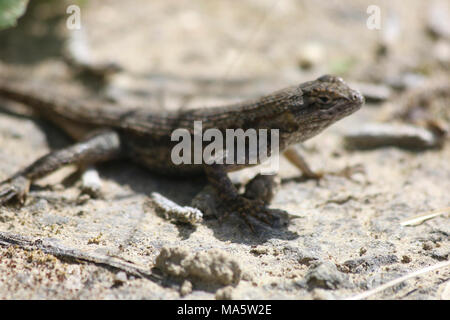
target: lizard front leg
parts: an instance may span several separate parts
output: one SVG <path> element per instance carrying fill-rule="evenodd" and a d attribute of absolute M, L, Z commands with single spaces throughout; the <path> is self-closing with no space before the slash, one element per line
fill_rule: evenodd
<path fill-rule="evenodd" d="M 21 203 L 23 203 L 28 192 L 31 182 L 47 175 L 66 165 L 75 164 L 79 165 L 95 163 L 112 159 L 119 155 L 121 148 L 120 138 L 117 132 L 107 130 L 94 133 L 82 141 L 63 149 L 52 152 L 40 158 L 24 169 L 18 172 L 0 184 L 0 205 L 15 198 Z"/>
<path fill-rule="evenodd" d="M 313 179 L 317 180 L 322 179 L 325 175 L 329 175 L 342 176 L 352 180 L 352 175 L 355 173 L 363 172 L 361 165 L 349 166 L 336 172 L 329 172 L 331 171 L 323 172 L 316 172 L 311 169 L 306 161 L 299 151 L 293 147 L 290 147 L 283 153 L 287 160 L 296 167 L 303 173 L 303 176 L 309 179 Z"/>
<path fill-rule="evenodd" d="M 313 179 L 319 179 L 323 177 L 323 173 L 317 173 L 312 170 L 309 166 L 305 159 L 303 157 L 295 148 L 291 147 L 290 147 L 283 153 L 287 160 L 299 169 L 303 174 L 306 178 Z"/>
<path fill-rule="evenodd" d="M 272 225 L 280 219 L 282 213 L 286 214 L 283 210 L 270 209 L 266 207 L 267 199 L 250 199 L 240 194 L 229 178 L 225 169 L 225 166 L 219 164 L 205 165 L 205 171 L 208 181 L 214 189 L 219 199 L 220 199 L 223 210 L 224 217 L 231 213 L 238 213 L 252 231 L 254 231 L 254 227 L 249 217 L 255 218 L 269 225 Z"/>

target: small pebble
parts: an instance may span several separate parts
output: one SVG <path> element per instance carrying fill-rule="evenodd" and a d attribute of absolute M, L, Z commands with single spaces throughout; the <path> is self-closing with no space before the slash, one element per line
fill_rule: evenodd
<path fill-rule="evenodd" d="M 426 241 L 428 242 L 424 242 L 422 246 L 423 249 L 425 250 L 429 250 L 433 249 L 433 243 L 430 241 Z"/>
<path fill-rule="evenodd" d="M 124 283 L 128 280 L 127 277 L 126 273 L 122 271 L 118 272 L 118 273 L 114 275 L 114 281 L 116 284 L 120 284 Z"/>
<path fill-rule="evenodd" d="M 86 194 L 94 198 L 100 197 L 101 193 L 101 188 L 102 184 L 97 170 L 92 168 L 88 168 L 82 175 L 81 180 L 82 184 L 81 188 L 83 194 Z"/>
<path fill-rule="evenodd" d="M 412 260 L 409 256 L 405 255 L 403 255 L 401 260 L 401 264 L 402 263 L 406 264 L 411 262 Z"/>

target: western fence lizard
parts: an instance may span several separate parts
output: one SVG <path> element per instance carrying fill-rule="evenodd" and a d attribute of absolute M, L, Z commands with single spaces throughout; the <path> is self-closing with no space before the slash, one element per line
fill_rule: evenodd
<path fill-rule="evenodd" d="M 289 160 L 306 174 L 310 176 L 314 174 L 290 146 L 311 138 L 336 121 L 357 111 L 364 104 L 364 99 L 358 91 L 351 89 L 340 77 L 325 75 L 320 78 L 281 90 L 255 100 L 221 107 L 186 110 L 169 113 L 160 113 L 145 111 L 141 109 L 127 110 L 120 110 L 116 108 L 91 106 L 88 102 L 80 103 L 58 99 L 31 90 L 22 84 L 0 81 L 0 96 L 12 100 L 28 105 L 40 115 L 65 131 L 78 142 L 66 148 L 51 152 L 15 174 L 0 184 L 0 205 L 14 198 L 23 203 L 32 181 L 42 177 L 68 164 L 84 165 L 119 158 L 128 158 L 141 164 L 153 171 L 175 175 L 205 174 L 217 193 L 227 213 L 236 212 L 251 226 L 249 215 L 268 223 L 275 217 L 264 201 L 247 198 L 240 194 L 226 173 L 249 165 L 247 160 L 244 165 L 228 164 L 174 164 L 171 158 L 172 151 L 177 142 L 171 140 L 171 134 L 175 129 L 182 128 L 194 133 L 194 121 L 202 121 L 203 129 L 215 128 L 225 133 L 226 129 L 279 129 L 279 151 L 284 153 Z"/>

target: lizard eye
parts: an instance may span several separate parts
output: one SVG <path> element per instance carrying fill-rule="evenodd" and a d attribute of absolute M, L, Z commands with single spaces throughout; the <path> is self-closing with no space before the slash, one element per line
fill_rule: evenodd
<path fill-rule="evenodd" d="M 332 100 L 329 97 L 325 96 L 320 96 L 319 95 L 318 100 L 321 104 L 327 104 Z"/>

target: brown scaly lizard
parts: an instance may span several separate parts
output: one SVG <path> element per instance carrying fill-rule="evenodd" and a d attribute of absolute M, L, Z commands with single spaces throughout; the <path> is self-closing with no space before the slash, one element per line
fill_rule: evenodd
<path fill-rule="evenodd" d="M 358 91 L 351 89 L 340 77 L 325 75 L 317 79 L 281 90 L 258 99 L 222 107 L 185 110 L 169 113 L 160 113 L 145 111 L 141 109 L 125 110 L 103 106 L 99 108 L 86 102 L 80 103 L 58 99 L 31 90 L 23 85 L 0 80 L 0 97 L 20 102 L 30 107 L 40 115 L 65 131 L 78 142 L 60 150 L 54 151 L 42 157 L 0 184 L 0 205 L 15 198 L 23 204 L 31 182 L 69 164 L 84 165 L 120 158 L 126 158 L 139 163 L 155 172 L 179 175 L 206 174 L 209 183 L 213 186 L 225 209 L 225 214 L 237 212 L 252 229 L 249 216 L 270 224 L 270 220 L 276 218 L 272 210 L 266 207 L 267 202 L 257 199 L 250 199 L 240 194 L 226 173 L 249 165 L 223 164 L 174 164 L 171 158 L 172 149 L 179 142 L 171 141 L 171 134 L 175 129 L 184 128 L 190 132 L 194 132 L 194 121 L 202 121 L 203 129 L 215 128 L 224 133 L 226 129 L 279 129 L 279 150 L 308 176 L 315 176 L 302 159 L 290 146 L 308 139 L 316 135 L 336 121 L 360 109 L 365 100 Z"/>

